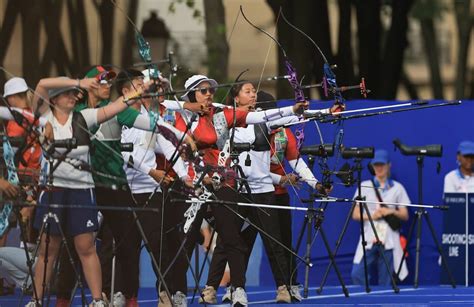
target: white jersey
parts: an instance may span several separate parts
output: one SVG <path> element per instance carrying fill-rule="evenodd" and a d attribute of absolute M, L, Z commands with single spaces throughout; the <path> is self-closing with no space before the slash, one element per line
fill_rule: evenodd
<path fill-rule="evenodd" d="M 474 174 L 470 176 L 463 175 L 458 168 L 450 172 L 445 176 L 444 181 L 444 193 L 474 193 Z"/>
<path fill-rule="evenodd" d="M 157 165 L 156 160 L 156 153 L 164 154 L 167 159 L 170 159 L 175 150 L 175 146 L 169 141 L 161 135 L 156 132 L 147 131 L 135 128 L 130 128 L 123 126 L 121 139 L 122 143 L 133 143 L 133 152 L 122 152 L 124 163 L 123 167 L 126 173 L 128 183 L 133 194 L 146 193 L 151 193 L 154 191 L 161 191 L 159 184 L 149 175 L 150 169 L 156 169 Z M 187 170 L 183 162 L 180 157 L 173 167 L 180 178 L 187 176 Z M 147 114 L 147 111 L 142 105 L 141 110 L 141 114 Z"/>
<path fill-rule="evenodd" d="M 402 258 L 403 253 L 400 242 L 400 236 L 398 231 L 393 230 L 383 218 L 378 220 L 374 221 L 375 227 L 380 240 L 383 242 L 385 250 L 393 250 L 394 262 L 394 271 L 398 270 L 398 267 Z M 384 189 L 379 189 L 381 197 L 384 202 L 410 203 L 410 200 L 404 187 L 399 182 L 392 180 L 387 181 Z M 368 180 L 361 183 L 361 195 L 366 197 L 367 201 L 379 202 L 371 181 Z M 370 249 L 372 248 L 376 238 L 369 221 L 364 221 L 364 229 L 365 239 L 367 243 L 366 249 Z M 363 256 L 361 238 L 360 238 L 354 258 L 354 263 L 360 263 Z M 372 203 L 367 203 L 367 206 L 371 215 L 378 209 L 380 208 L 380 204 Z M 400 279 L 402 280 L 406 277 L 408 272 L 405 264 L 402 268 L 400 275 Z M 386 206 L 390 208 L 394 208 L 397 206 L 391 205 Z M 354 198 L 358 195 L 357 189 Z"/>
<path fill-rule="evenodd" d="M 248 152 L 242 152 L 239 156 L 239 164 L 247 178 L 248 183 L 252 193 L 266 193 L 275 191 L 273 180 L 270 169 L 271 152 L 270 150 L 264 151 L 259 151 L 251 150 Z M 253 125 L 249 125 L 246 127 L 235 128 L 234 143 L 248 143 L 252 144 L 256 141 L 255 128 L 260 128 Z M 265 124 L 269 134 L 272 126 L 278 126 L 298 119 L 294 116 L 289 116 L 279 119 L 266 122 Z M 251 165 L 246 167 L 245 163 L 247 155 L 250 155 Z M 265 141 L 267 141 L 270 147 L 270 137 Z"/>
<path fill-rule="evenodd" d="M 242 152 L 239 156 L 239 164 L 247 178 L 246 179 L 252 193 L 262 193 L 273 192 L 274 188 L 272 178 L 270 174 L 270 151 L 257 151 L 251 150 L 248 152 Z M 248 143 L 253 144 L 255 140 L 255 129 L 254 125 L 249 125 L 244 128 L 236 128 L 234 140 L 235 143 Z M 251 162 L 250 166 L 246 166 L 245 162 L 249 154 Z"/>
<path fill-rule="evenodd" d="M 67 150 L 64 148 L 56 148 L 53 157 L 53 167 L 56 167 L 53 172 L 53 186 L 74 189 L 83 189 L 94 188 L 94 183 L 92 175 L 89 171 L 79 169 L 80 167 L 89 168 L 90 164 L 89 146 L 85 145 L 81 145 L 69 152 L 64 160 L 58 163 L 58 158 Z M 63 140 L 73 138 L 72 124 L 73 112 L 71 112 L 64 126 L 57 121 L 52 112 L 48 112 L 45 116 L 52 126 L 55 140 Z M 85 119 L 87 126 L 83 129 L 87 129 L 97 124 L 97 109 L 87 109 L 80 112 Z M 49 183 L 49 173 L 50 165 L 47 155 L 42 159 L 41 168 L 41 176 L 40 181 L 43 186 Z"/>

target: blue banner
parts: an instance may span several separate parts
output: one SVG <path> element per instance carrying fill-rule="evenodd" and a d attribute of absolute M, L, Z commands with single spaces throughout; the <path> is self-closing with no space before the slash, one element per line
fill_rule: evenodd
<path fill-rule="evenodd" d="M 466 285 L 474 285 L 474 269 L 470 269 L 474 263 L 474 225 L 468 221 L 474 221 L 474 207 L 471 206 L 474 204 L 474 194 L 470 193 L 445 193 L 445 204 L 449 206 L 449 210 L 444 215 L 444 227 L 442 235 L 442 244 L 445 255 L 447 258 L 447 263 L 457 284 Z M 441 276 L 441 282 L 447 284 L 451 281 L 447 273 L 443 268 Z"/>

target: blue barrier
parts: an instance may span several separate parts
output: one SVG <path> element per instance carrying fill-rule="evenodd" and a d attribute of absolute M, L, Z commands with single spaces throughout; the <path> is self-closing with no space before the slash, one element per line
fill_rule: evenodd
<path fill-rule="evenodd" d="M 389 150 L 392 162 L 392 178 L 399 181 L 405 186 L 412 202 L 416 203 L 418 199 L 417 186 L 417 168 L 415 156 L 404 156 L 398 151 L 394 151 L 393 139 L 400 138 L 403 143 L 410 145 L 443 144 L 443 156 L 439 158 L 427 157 L 424 162 L 423 177 L 424 203 L 442 204 L 443 183 L 445 174 L 456 167 L 456 151 L 459 143 L 463 140 L 474 140 L 474 101 L 464 101 L 461 105 L 427 109 L 349 120 L 342 125 L 344 133 L 343 143 L 347 146 L 372 146 Z M 440 268 L 438 264 L 438 254 L 427 225 L 423 222 L 421 246 L 421 260 L 419 280 L 420 284 L 438 284 L 440 280 Z M 337 259 L 345 281 L 349 283 L 353 257 L 359 235 L 358 224 L 352 220 L 340 248 Z M 330 244 L 334 246 L 349 211 L 350 204 L 329 204 L 323 226 L 327 234 Z M 321 239 L 317 238 L 312 250 L 312 256 L 315 266 L 310 272 L 310 285 L 318 285 L 328 263 L 327 254 Z M 355 109 L 401 103 L 392 101 L 352 101 L 347 103 L 347 109 Z M 333 143 L 340 127 L 334 124 L 320 124 L 325 143 Z M 305 145 L 320 144 L 314 123 L 305 123 Z M 263 257 L 260 273 L 260 281 L 262 285 L 274 285 L 266 256 Z M 442 212 L 430 209 L 429 213 L 439 240 L 442 232 Z M 413 283 L 415 244 L 413 238 L 409 244 L 409 251 L 408 265 L 410 273 L 405 283 Z M 353 197 L 356 187 L 347 188 L 336 184 L 332 196 Z M 304 213 L 293 213 L 293 234 L 295 242 L 304 217 Z M 334 285 L 339 284 L 333 269 L 328 279 L 328 284 Z M 311 104 L 311 109 L 324 108 L 330 106 L 329 102 Z M 402 232 L 407 235 L 408 227 L 412 221 L 414 210 L 410 209 L 410 221 L 404 225 Z M 292 205 L 301 205 L 292 190 L 291 193 Z M 299 265 L 299 282 L 303 281 L 304 266 Z M 369 178 L 369 173 L 365 167 L 362 177 L 365 179 Z M 280 106 L 291 105 L 292 101 L 281 101 Z M 321 179 L 319 169 L 315 165 L 315 175 Z M 337 166 L 339 169 L 346 161 L 340 159 Z M 331 158 L 329 164 L 332 169 L 336 159 Z M 436 173 L 438 161 L 441 165 L 440 174 Z M 300 192 L 302 198 L 306 197 L 306 192 Z M 304 245 L 299 252 L 304 255 Z M 370 161 L 364 161 L 364 165 Z"/>
<path fill-rule="evenodd" d="M 405 187 L 413 203 L 417 203 L 417 168 L 415 156 L 404 156 L 398 151 L 393 151 L 392 140 L 399 137 L 404 144 L 412 145 L 443 144 L 443 156 L 439 158 L 426 157 L 423 174 L 424 203 L 442 204 L 442 196 L 444 175 L 456 167 L 456 152 L 458 144 L 463 140 L 474 140 L 474 101 L 463 101 L 462 105 L 403 112 L 394 114 L 348 120 L 342 127 L 344 134 L 343 143 L 347 146 L 370 146 L 387 149 L 392 157 L 392 178 L 401 182 Z M 424 284 L 438 284 L 440 280 L 440 268 L 438 264 L 438 254 L 427 225 L 423 221 L 419 283 Z M 358 223 L 352 221 L 344 238 L 337 257 L 337 262 L 345 280 L 349 285 L 353 257 L 359 235 Z M 350 204 L 329 204 L 323 226 L 332 247 L 335 243 L 350 209 Z M 321 240 L 317 238 L 312 250 L 312 260 L 315 265 L 310 272 L 310 285 L 318 285 L 328 264 L 327 254 Z M 252 276 L 252 283 L 259 279 L 260 285 L 275 285 L 266 255 L 262 253 L 259 278 Z M 347 103 L 347 109 L 355 109 L 401 103 L 392 101 L 352 101 Z M 314 123 L 305 123 L 305 145 L 320 144 Z M 340 127 L 334 124 L 320 124 L 325 143 L 332 143 Z M 147 269 L 149 262 L 146 256 L 142 261 L 141 280 L 143 286 L 154 283 L 153 271 Z M 442 232 L 442 212 L 430 209 L 429 213 L 439 240 Z M 415 244 L 413 239 L 409 244 L 409 251 L 408 265 L 410 273 L 405 283 L 413 283 Z M 332 196 L 353 197 L 356 187 L 348 188 L 336 184 Z M 294 242 L 302 224 L 304 213 L 293 213 L 293 230 Z M 335 273 L 332 269 L 328 279 L 328 285 L 338 285 Z M 311 103 L 311 109 L 330 107 L 327 102 Z M 410 208 L 410 221 L 403 226 L 402 233 L 407 234 L 409 225 L 412 221 L 413 215 Z M 292 205 L 301 205 L 292 190 L 291 193 Z M 299 281 L 303 282 L 304 266 L 299 265 Z M 279 101 L 280 106 L 290 105 L 292 101 Z M 370 178 L 366 167 L 362 175 L 364 179 Z M 332 169 L 336 163 L 334 158 L 330 158 L 329 165 Z M 298 191 L 301 198 L 306 198 L 307 191 Z M 345 161 L 341 158 L 336 165 L 339 169 Z M 258 272 L 258 267 L 248 267 L 252 273 Z M 315 165 L 315 176 L 321 178 L 319 170 Z M 437 173 L 437 162 L 441 163 L 441 171 Z M 304 244 L 298 253 L 304 254 Z M 370 161 L 363 161 L 365 166 Z M 189 278 L 189 285 L 194 284 Z M 255 249 L 261 249 L 258 244 Z"/>

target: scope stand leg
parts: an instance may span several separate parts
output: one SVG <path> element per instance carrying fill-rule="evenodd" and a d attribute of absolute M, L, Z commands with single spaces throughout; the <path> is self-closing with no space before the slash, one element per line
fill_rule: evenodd
<path fill-rule="evenodd" d="M 418 288 L 419 274 L 420 255 L 421 249 L 421 239 L 422 219 L 422 211 L 417 209 L 416 214 L 417 225 L 416 240 L 416 249 L 415 266 L 414 287 L 414 288 Z"/>
<path fill-rule="evenodd" d="M 33 270 L 34 259 L 31 256 L 28 250 L 27 239 L 27 234 L 26 236 L 27 229 L 26 225 L 22 222 L 20 210 L 18 207 L 14 207 L 13 210 L 17 218 L 19 224 L 20 230 L 20 238 L 23 244 L 23 248 L 25 252 L 26 262 L 28 270 L 28 273 L 22 285 L 21 290 L 22 290 L 20 295 L 19 306 L 21 305 L 21 302 L 28 288 L 28 279 L 31 278 L 33 280 L 34 275 Z M 32 282 L 33 299 L 38 300 L 37 290 L 35 286 L 34 282 Z"/>
<path fill-rule="evenodd" d="M 371 291 L 369 284 L 368 267 L 367 263 L 366 250 L 367 242 L 365 237 L 364 222 L 363 218 L 364 216 L 363 212 L 364 208 L 363 205 L 359 204 L 360 220 L 359 224 L 360 224 L 361 241 L 363 254 L 364 270 L 365 285 L 366 293 L 370 293 Z M 361 199 L 361 195 L 357 198 Z M 370 216 L 370 213 L 368 213 L 368 216 Z"/>
<path fill-rule="evenodd" d="M 406 257 L 405 256 L 408 250 L 408 244 L 410 241 L 412 237 L 415 226 L 417 222 L 417 218 L 414 218 L 409 228 L 409 230 L 407 238 L 407 244 L 403 250 L 402 258 L 398 267 L 396 274 L 397 279 L 399 280 L 399 275 L 404 262 L 406 261 Z"/>
<path fill-rule="evenodd" d="M 441 246 L 436 236 L 434 228 L 429 217 L 428 212 L 424 210 L 423 215 L 425 218 L 429 227 L 433 239 L 436 245 L 438 252 L 442 259 L 442 263 L 449 277 L 451 284 L 452 288 L 456 288 L 456 284 L 455 280 L 447 263 L 447 259 Z"/>
<path fill-rule="evenodd" d="M 306 249 L 304 259 L 305 259 L 307 263 L 309 263 L 311 259 L 312 233 L 312 224 L 314 220 L 314 209 L 312 208 L 308 208 L 307 215 L 306 213 L 305 220 L 307 217 L 306 228 L 306 235 L 307 239 L 306 244 Z M 303 297 L 306 298 L 308 297 L 309 287 L 309 266 L 305 266 L 305 276 L 303 292 Z"/>
<path fill-rule="evenodd" d="M 345 297 L 349 297 L 349 293 L 346 287 L 340 271 L 335 260 L 335 258 L 332 252 L 330 247 L 325 233 L 321 225 L 317 226 L 316 226 L 318 231 L 319 230 L 330 260 L 330 264 L 334 266 L 335 271 L 339 281 L 342 288 L 343 294 L 344 292 Z M 318 225 L 318 223 L 315 224 Z"/>
<path fill-rule="evenodd" d="M 355 208 L 355 202 L 353 202 L 351 206 L 351 208 L 349 214 L 348 214 L 342 230 L 336 242 L 334 252 L 332 253 L 334 258 L 335 257 L 336 257 L 338 251 L 348 227 L 349 223 L 352 218 L 352 215 Z M 318 288 L 316 293 L 321 294 L 324 286 L 326 282 L 330 270 L 332 266 L 332 263 L 330 262 L 327 267 L 324 275 L 319 288 Z"/>

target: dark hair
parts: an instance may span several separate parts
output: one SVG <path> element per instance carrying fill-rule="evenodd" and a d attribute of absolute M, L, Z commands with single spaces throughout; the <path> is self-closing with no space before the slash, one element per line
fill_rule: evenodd
<path fill-rule="evenodd" d="M 234 99 L 239 93 L 243 86 L 247 84 L 253 84 L 252 82 L 245 80 L 240 80 L 238 84 L 233 85 L 229 90 L 229 92 L 226 99 L 226 104 L 229 105 L 233 105 L 234 103 Z"/>
<path fill-rule="evenodd" d="M 263 91 L 259 91 L 257 94 L 257 108 L 261 108 L 262 110 L 266 110 L 270 109 L 277 108 L 277 104 L 275 99 L 274 96 L 267 92 Z"/>
<path fill-rule="evenodd" d="M 115 80 L 116 90 L 119 96 L 120 96 L 124 93 L 122 93 L 123 88 L 130 88 L 131 86 L 131 82 L 136 79 L 139 78 L 143 78 L 144 76 L 142 72 L 138 70 L 134 69 L 126 69 L 121 71 L 120 71 Z"/>
<path fill-rule="evenodd" d="M 192 90 L 193 91 L 190 91 L 187 95 L 189 102 L 197 102 L 196 97 L 196 91 Z"/>

